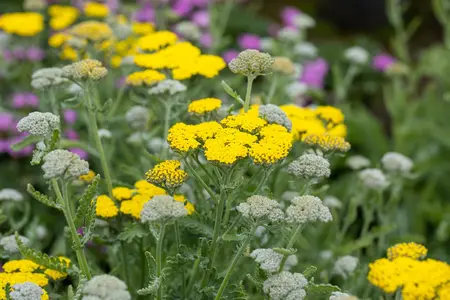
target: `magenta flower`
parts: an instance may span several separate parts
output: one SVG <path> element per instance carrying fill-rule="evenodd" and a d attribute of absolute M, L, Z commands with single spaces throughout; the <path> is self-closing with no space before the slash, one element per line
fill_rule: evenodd
<path fill-rule="evenodd" d="M 300 81 L 304 83 L 309 87 L 318 89 L 323 88 L 324 82 L 325 77 L 328 72 L 329 68 L 328 64 L 325 59 L 319 58 L 313 61 L 310 61 L 304 64 L 303 71 Z"/>
<path fill-rule="evenodd" d="M 204 28 L 209 26 L 210 18 L 209 19 L 209 14 L 207 10 L 202 10 L 198 11 L 193 14 L 191 19 L 193 23 L 194 23 L 200 27 L 202 27 Z"/>
<path fill-rule="evenodd" d="M 70 140 L 79 140 L 79 136 L 77 132 L 75 130 L 71 129 L 67 129 L 65 132 L 65 136 Z"/>
<path fill-rule="evenodd" d="M 212 46 L 213 42 L 213 38 L 211 34 L 209 33 L 204 33 L 200 38 L 200 40 L 199 41 L 202 46 L 206 48 L 210 48 Z"/>
<path fill-rule="evenodd" d="M 80 156 L 81 159 L 86 160 L 88 159 L 88 154 L 85 150 L 78 148 L 73 148 L 71 149 L 67 149 L 71 152 L 76 154 Z"/>
<path fill-rule="evenodd" d="M 27 50 L 26 51 L 26 57 L 29 61 L 33 62 L 37 62 L 42 61 L 45 57 L 45 52 L 41 49 L 37 47 L 32 47 Z"/>
<path fill-rule="evenodd" d="M 295 18 L 301 14 L 302 12 L 298 9 L 294 7 L 290 6 L 288 6 L 284 8 L 281 13 L 281 18 L 284 25 L 290 27 L 295 27 Z"/>
<path fill-rule="evenodd" d="M 64 119 L 67 124 L 72 125 L 76 122 L 77 118 L 77 112 L 73 110 L 69 109 L 68 109 L 64 111 Z"/>
<path fill-rule="evenodd" d="M 180 17 L 185 17 L 189 15 L 190 14 L 194 7 L 193 3 L 189 0 L 176 0 L 172 7 L 173 12 Z"/>
<path fill-rule="evenodd" d="M 16 109 L 31 108 L 37 108 L 39 105 L 39 99 L 35 94 L 31 93 L 14 93 L 12 97 L 12 107 Z"/>
<path fill-rule="evenodd" d="M 208 2 L 212 0 L 191 0 L 192 5 L 199 7 L 206 7 L 208 6 Z"/>
<path fill-rule="evenodd" d="M 17 48 L 13 50 L 13 56 L 15 60 L 25 60 L 27 58 L 27 54 L 26 49 L 22 48 Z"/>
<path fill-rule="evenodd" d="M 5 112 L 0 112 L 0 132 L 9 132 L 10 130 L 16 128 L 14 127 L 16 123 L 12 114 Z"/>
<path fill-rule="evenodd" d="M 143 22 L 150 23 L 155 21 L 155 12 L 151 4 L 152 3 L 144 3 L 140 9 L 135 12 L 134 19 L 138 22 Z"/>
<path fill-rule="evenodd" d="M 388 70 L 397 60 L 392 56 L 386 53 L 380 53 L 373 58 L 372 65 L 374 69 L 380 71 L 384 72 Z"/>
<path fill-rule="evenodd" d="M 222 54 L 222 58 L 227 62 L 225 63 L 229 63 L 235 58 L 239 55 L 239 51 L 232 49 L 230 49 Z"/>
<path fill-rule="evenodd" d="M 241 49 L 253 49 L 260 50 L 261 48 L 261 38 L 257 35 L 246 33 L 244 34 L 242 34 L 238 39 L 238 43 Z"/>

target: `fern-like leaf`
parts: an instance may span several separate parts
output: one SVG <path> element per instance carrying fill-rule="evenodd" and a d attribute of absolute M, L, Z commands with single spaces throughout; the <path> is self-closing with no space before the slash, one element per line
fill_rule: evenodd
<path fill-rule="evenodd" d="M 68 273 L 68 267 L 66 263 L 61 262 L 59 258 L 55 257 L 51 257 L 46 254 L 28 247 L 23 243 L 19 237 L 18 233 L 16 231 L 15 236 L 16 242 L 18 246 L 20 252 L 25 258 L 45 267 L 45 268 L 55 270 L 64 273 Z"/>
<path fill-rule="evenodd" d="M 50 197 L 35 190 L 35 188 L 30 184 L 28 184 L 27 187 L 27 191 L 33 198 L 42 203 L 50 207 L 55 208 L 61 211 L 63 210 L 63 206 L 55 201 L 54 199 Z"/>
<path fill-rule="evenodd" d="M 308 297 L 310 297 L 310 299 L 324 299 L 329 297 L 333 292 L 338 292 L 342 290 L 338 287 L 330 284 L 308 284 L 307 289 Z"/>
<path fill-rule="evenodd" d="M 91 215 L 90 213 L 92 209 L 92 200 L 94 197 L 97 191 L 98 184 L 100 179 L 100 175 L 97 175 L 93 180 L 91 184 L 86 188 L 82 196 L 79 200 L 79 205 L 77 209 L 75 219 L 75 223 L 77 227 L 85 226 L 86 219 Z"/>
<path fill-rule="evenodd" d="M 140 289 L 136 292 L 140 295 L 154 295 L 157 291 L 159 287 L 160 283 L 160 282 L 159 278 L 154 278 L 156 279 L 151 280 L 147 287 Z"/>
<path fill-rule="evenodd" d="M 83 291 L 84 286 L 87 281 L 87 279 L 84 275 L 80 275 L 79 281 L 77 287 L 76 292 L 73 298 L 75 300 L 81 300 L 83 295 L 82 293 Z"/>
<path fill-rule="evenodd" d="M 303 272 L 303 275 L 306 277 L 304 278 L 310 279 L 314 274 L 317 270 L 317 267 L 310 265 L 312 266 L 307 267 Z"/>
<path fill-rule="evenodd" d="M 193 218 L 183 218 L 183 219 L 179 221 L 180 225 L 184 227 L 189 231 L 194 234 L 195 234 L 201 235 L 208 238 L 212 238 L 212 233 L 213 231 L 211 227 Z"/>

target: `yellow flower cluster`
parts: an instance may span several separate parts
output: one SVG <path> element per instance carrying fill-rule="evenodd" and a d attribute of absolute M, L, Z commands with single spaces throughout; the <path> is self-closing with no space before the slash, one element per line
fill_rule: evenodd
<path fill-rule="evenodd" d="M 96 215 L 105 218 L 111 218 L 117 216 L 119 210 L 112 199 L 106 195 L 101 195 L 97 197 L 96 204 Z"/>
<path fill-rule="evenodd" d="M 387 255 L 388 259 L 392 260 L 398 257 L 409 257 L 413 259 L 417 259 L 422 258 L 426 256 L 428 251 L 423 245 L 411 242 L 409 243 L 403 243 L 397 244 L 392 247 L 388 248 L 387 253 Z"/>
<path fill-rule="evenodd" d="M 48 269 L 30 260 L 20 259 L 22 260 L 13 260 L 5 263 L 2 267 L 4 272 L 0 274 L 0 299 L 6 299 L 5 290 L 6 285 L 8 284 L 12 286 L 19 283 L 30 282 L 34 283 L 41 287 L 45 287 L 49 283 L 49 278 L 55 280 L 60 280 L 66 278 L 68 274 L 54 270 Z M 69 267 L 71 260 L 65 257 L 59 257 L 60 261 L 64 263 Z M 42 300 L 48 300 L 49 298 L 47 292 L 43 290 Z"/>
<path fill-rule="evenodd" d="M 382 289 L 387 293 L 394 293 L 401 288 L 402 299 L 407 300 L 415 300 L 420 299 L 429 300 L 436 299 L 436 295 L 445 295 L 448 291 L 448 287 L 444 286 L 450 282 L 450 264 L 432 259 L 420 260 L 415 259 L 420 254 L 427 253 L 423 246 L 415 244 L 408 247 L 397 245 L 390 249 L 397 255 L 391 259 L 382 258 L 377 260 L 369 265 L 369 269 L 368 280 L 374 285 Z M 448 299 L 441 296 L 441 299 Z"/>
<path fill-rule="evenodd" d="M 79 15 L 79 11 L 75 7 L 69 6 L 55 5 L 49 6 L 48 12 L 50 19 L 49 24 L 52 29 L 57 31 L 65 29 L 73 24 L 77 19 Z"/>
<path fill-rule="evenodd" d="M 93 2 L 87 2 L 84 6 L 84 14 L 89 17 L 102 18 L 107 17 L 109 14 L 109 9 L 107 5 L 101 3 Z"/>
<path fill-rule="evenodd" d="M 135 65 L 149 69 L 167 69 L 171 70 L 173 79 L 180 80 L 188 79 L 196 75 L 200 75 L 209 78 L 215 77 L 226 65 L 222 58 L 214 55 L 202 55 L 200 49 L 188 42 L 177 42 L 175 34 L 166 31 L 161 32 L 156 32 L 141 38 L 138 42 L 140 48 L 146 50 L 153 50 L 157 52 L 137 54 L 134 58 Z"/>
<path fill-rule="evenodd" d="M 88 174 L 84 175 L 82 175 L 78 178 L 84 182 L 88 183 L 92 182 L 96 175 L 94 171 L 93 170 L 89 170 Z"/>
<path fill-rule="evenodd" d="M 210 112 L 214 111 L 220 108 L 222 104 L 222 100 L 215 98 L 203 98 L 205 99 L 196 100 L 190 103 L 188 107 L 188 111 L 189 113 L 193 113 L 199 115 L 203 115 Z"/>
<path fill-rule="evenodd" d="M 308 145 L 318 147 L 322 150 L 326 152 L 335 151 L 346 152 L 350 150 L 350 143 L 346 142 L 344 138 L 338 136 L 334 136 L 327 133 L 318 135 L 312 134 L 305 136 L 304 143 Z"/>
<path fill-rule="evenodd" d="M 27 37 L 35 36 L 44 30 L 44 19 L 42 15 L 38 13 L 30 12 L 18 12 L 16 13 L 6 13 L 0 16 L 0 29 L 7 33 Z"/>
<path fill-rule="evenodd" d="M 171 148 L 180 152 L 187 152 L 198 149 L 202 149 L 207 160 L 212 162 L 230 165 L 235 163 L 239 160 L 249 157 L 257 164 L 272 165 L 285 158 L 288 154 L 292 146 L 292 135 L 282 126 L 275 124 L 267 124 L 267 122 L 251 113 L 244 113 L 227 117 L 220 122 L 206 122 L 195 125 L 189 125 L 182 123 L 177 123 L 169 130 L 168 141 Z"/>
<path fill-rule="evenodd" d="M 177 188 L 183 184 L 187 178 L 187 174 L 184 170 L 180 169 L 181 165 L 180 161 L 174 160 L 167 160 L 158 164 L 152 169 L 149 170 L 146 174 L 146 178 L 148 182 L 162 187 L 171 190 Z"/>
<path fill-rule="evenodd" d="M 135 72 L 127 76 L 126 81 L 127 84 L 134 86 L 140 86 L 145 85 L 149 86 L 154 84 L 167 78 L 164 74 L 154 70 L 144 70 L 146 71 L 141 71 Z"/>
<path fill-rule="evenodd" d="M 107 23 L 96 21 L 85 21 L 75 25 L 71 27 L 70 32 L 73 36 L 84 39 L 94 42 L 104 41 L 113 38 L 113 32 L 111 28 Z"/>

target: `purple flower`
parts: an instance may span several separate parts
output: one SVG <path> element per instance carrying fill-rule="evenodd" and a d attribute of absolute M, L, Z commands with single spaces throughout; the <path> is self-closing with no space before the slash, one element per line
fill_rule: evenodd
<path fill-rule="evenodd" d="M 316 88 L 318 89 L 323 88 L 324 80 L 329 68 L 328 64 L 325 59 L 319 58 L 313 61 L 310 61 L 304 64 L 303 71 L 300 81 L 312 88 Z"/>
<path fill-rule="evenodd" d="M 120 6 L 120 0 L 107 0 L 106 3 L 109 9 L 112 13 L 116 13 L 118 10 Z"/>
<path fill-rule="evenodd" d="M 25 60 L 27 57 L 26 49 L 22 48 L 17 48 L 13 50 L 13 56 L 15 60 Z"/>
<path fill-rule="evenodd" d="M 280 32 L 281 27 L 280 25 L 276 23 L 273 23 L 269 25 L 268 30 L 268 34 L 273 37 L 277 37 L 278 35 L 279 30 Z"/>
<path fill-rule="evenodd" d="M 10 142 L 6 139 L 0 139 L 0 153 L 7 153 L 9 150 L 10 146 Z"/>
<path fill-rule="evenodd" d="M 39 105 L 39 100 L 38 96 L 32 93 L 27 93 L 26 96 L 26 103 L 28 107 L 37 108 Z"/>
<path fill-rule="evenodd" d="M 242 34 L 238 39 L 238 43 L 241 49 L 253 49 L 260 50 L 261 48 L 261 40 L 259 36 L 257 35 L 246 33 L 244 34 Z"/>
<path fill-rule="evenodd" d="M 79 140 L 79 136 L 77 132 L 75 130 L 71 129 L 67 129 L 65 132 L 65 136 L 70 140 Z"/>
<path fill-rule="evenodd" d="M 206 10 L 202 10 L 198 11 L 193 14 L 191 19 L 193 23 L 194 23 L 200 27 L 208 27 L 209 25 L 210 20 L 208 11 Z"/>
<path fill-rule="evenodd" d="M 193 9 L 194 7 L 193 3 L 189 0 L 178 0 L 173 4 L 172 8 L 173 12 L 180 17 L 185 17 L 189 15 Z"/>
<path fill-rule="evenodd" d="M 77 112 L 73 110 L 69 109 L 68 109 L 64 111 L 64 119 L 66 123 L 72 125 L 76 122 L 77 118 Z"/>
<path fill-rule="evenodd" d="M 14 61 L 14 59 L 13 52 L 10 50 L 4 50 L 3 55 L 4 60 L 8 62 L 10 62 Z"/>
<path fill-rule="evenodd" d="M 397 60 L 392 56 L 386 53 L 380 53 L 373 58 L 372 65 L 374 69 L 380 71 L 384 72 L 388 70 Z"/>
<path fill-rule="evenodd" d="M 223 59 L 228 63 L 229 63 L 235 58 L 239 55 L 239 51 L 235 50 L 236 49 L 230 49 L 222 54 Z"/>
<path fill-rule="evenodd" d="M 37 47 L 30 47 L 26 52 L 26 56 L 29 61 L 36 62 L 42 61 L 45 57 L 45 52 L 41 49 Z"/>
<path fill-rule="evenodd" d="M 290 27 L 295 27 L 295 18 L 301 14 L 302 12 L 298 9 L 294 7 L 290 6 L 288 6 L 284 8 L 281 13 L 281 18 L 284 25 Z"/>
<path fill-rule="evenodd" d="M 213 39 L 212 35 L 208 32 L 209 33 L 205 33 L 201 36 L 199 41 L 202 46 L 206 48 L 210 48 L 211 47 L 213 43 Z"/>
<path fill-rule="evenodd" d="M 155 18 L 155 12 L 151 4 L 149 3 L 144 3 L 140 9 L 135 12 L 134 19 L 138 22 L 145 22 L 149 23 L 154 22 Z"/>
<path fill-rule="evenodd" d="M 13 115 L 9 113 L 5 112 L 0 112 L 0 132 L 7 132 L 14 128 L 15 123 Z"/>
<path fill-rule="evenodd" d="M 67 149 L 71 152 L 76 154 L 80 156 L 81 159 L 86 160 L 88 159 L 88 154 L 85 150 L 78 148 L 70 148 L 72 149 Z"/>
<path fill-rule="evenodd" d="M 39 105 L 39 100 L 37 96 L 32 93 L 14 93 L 12 97 L 12 107 L 16 109 L 29 108 L 37 108 Z"/>
<path fill-rule="evenodd" d="M 199 7 L 205 7 L 209 4 L 207 3 L 211 0 L 191 0 L 191 3 L 196 6 Z"/>

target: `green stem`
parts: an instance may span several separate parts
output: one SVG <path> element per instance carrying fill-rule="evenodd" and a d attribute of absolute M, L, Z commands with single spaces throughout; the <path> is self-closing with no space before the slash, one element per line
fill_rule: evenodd
<path fill-rule="evenodd" d="M 60 189 L 56 179 L 52 179 L 51 182 L 52 187 L 56 195 L 59 200 L 59 203 L 63 205 L 63 212 L 70 230 L 73 241 L 75 245 L 75 250 L 77 258 L 78 263 L 82 271 L 88 280 L 91 280 L 91 275 L 81 242 L 75 226 L 71 212 L 69 203 L 69 199 L 63 196 Z"/>
<path fill-rule="evenodd" d="M 251 96 L 253 81 L 255 80 L 256 76 L 250 75 L 249 77 L 248 75 L 247 87 L 246 96 L 244 104 L 244 112 L 246 112 L 248 111 L 250 106 Z"/>
<path fill-rule="evenodd" d="M 93 107 L 92 101 L 90 93 L 90 89 L 86 86 L 86 90 L 87 98 L 86 96 L 87 103 L 87 107 L 89 123 L 89 127 L 91 131 L 91 135 L 94 139 L 95 145 L 99 154 L 101 164 L 106 182 L 109 196 L 112 198 L 112 191 L 113 187 L 110 173 L 107 160 L 105 154 L 101 140 L 98 134 L 98 130 L 97 117 Z"/>
<path fill-rule="evenodd" d="M 177 248 L 177 252 L 180 253 L 181 239 L 180 231 L 178 222 L 176 220 L 174 224 L 175 232 L 176 244 Z M 185 290 L 186 290 L 185 281 L 185 275 L 184 268 L 185 267 L 181 266 L 182 288 L 182 291 L 181 289 L 182 295 L 182 299 L 185 299 L 186 295 Z"/>
<path fill-rule="evenodd" d="M 188 285 L 186 293 L 186 294 L 189 298 L 192 288 L 193 288 L 195 279 L 199 269 L 200 263 L 201 254 L 202 250 L 202 245 L 200 242 L 200 244 L 197 251 L 197 257 L 195 261 L 193 266 L 192 271 Z"/>
<path fill-rule="evenodd" d="M 131 285 L 129 273 L 128 268 L 128 261 L 126 257 L 126 253 L 125 244 L 122 240 L 120 243 L 120 251 L 122 263 L 123 275 L 125 281 L 128 287 L 131 289 Z M 145 263 L 144 264 L 145 266 Z"/>
<path fill-rule="evenodd" d="M 244 241 L 238 250 L 233 259 L 220 286 L 217 294 L 215 298 L 215 300 L 217 300 L 221 299 L 222 295 L 225 290 L 230 279 L 237 264 L 243 253 L 253 237 L 257 227 L 255 223 L 250 233 Z"/>
<path fill-rule="evenodd" d="M 299 233 L 303 230 L 304 225 L 303 224 L 299 224 L 293 233 L 290 239 L 286 248 L 289 249 L 293 247 L 295 242 L 297 238 Z M 281 262 L 280 263 L 279 272 L 282 272 L 284 268 L 284 266 L 287 260 L 288 256 L 289 255 L 284 255 Z"/>
<path fill-rule="evenodd" d="M 50 99 L 50 103 L 51 109 L 54 115 L 60 115 L 60 112 L 58 103 L 57 103 L 55 94 L 53 88 L 50 88 L 48 91 L 48 95 Z"/>
<path fill-rule="evenodd" d="M 188 161 L 187 158 L 182 159 L 189 170 L 189 171 L 197 180 L 208 193 L 211 197 L 215 203 L 218 203 L 216 194 L 212 191 L 212 190 L 203 180 L 199 175 Z"/>
<path fill-rule="evenodd" d="M 266 104 L 270 104 L 272 101 L 272 99 L 275 94 L 278 83 L 278 77 L 279 76 L 275 75 L 272 80 L 272 82 L 270 88 L 269 93 L 266 100 Z"/>
<path fill-rule="evenodd" d="M 124 93 L 126 89 L 126 87 L 125 86 L 120 88 L 116 98 L 111 108 L 108 113 L 109 118 L 110 117 L 114 116 L 114 115 L 116 111 L 119 107 L 122 101 Z"/>
<path fill-rule="evenodd" d="M 258 193 L 262 188 L 267 181 L 272 171 L 271 169 L 269 170 L 264 170 L 264 173 L 263 178 L 260 182 L 256 189 L 255 189 L 253 193 L 254 195 Z"/>
<path fill-rule="evenodd" d="M 223 238 L 223 237 L 227 235 L 238 223 L 240 220 L 242 215 L 240 213 L 233 222 L 222 235 L 222 240 Z"/>
<path fill-rule="evenodd" d="M 159 284 L 157 292 L 157 300 L 162 300 L 163 298 L 163 279 L 161 275 L 162 275 L 162 255 L 163 241 L 165 233 L 165 223 L 161 223 L 160 231 L 157 243 L 156 256 L 156 274 L 159 281 Z"/>

